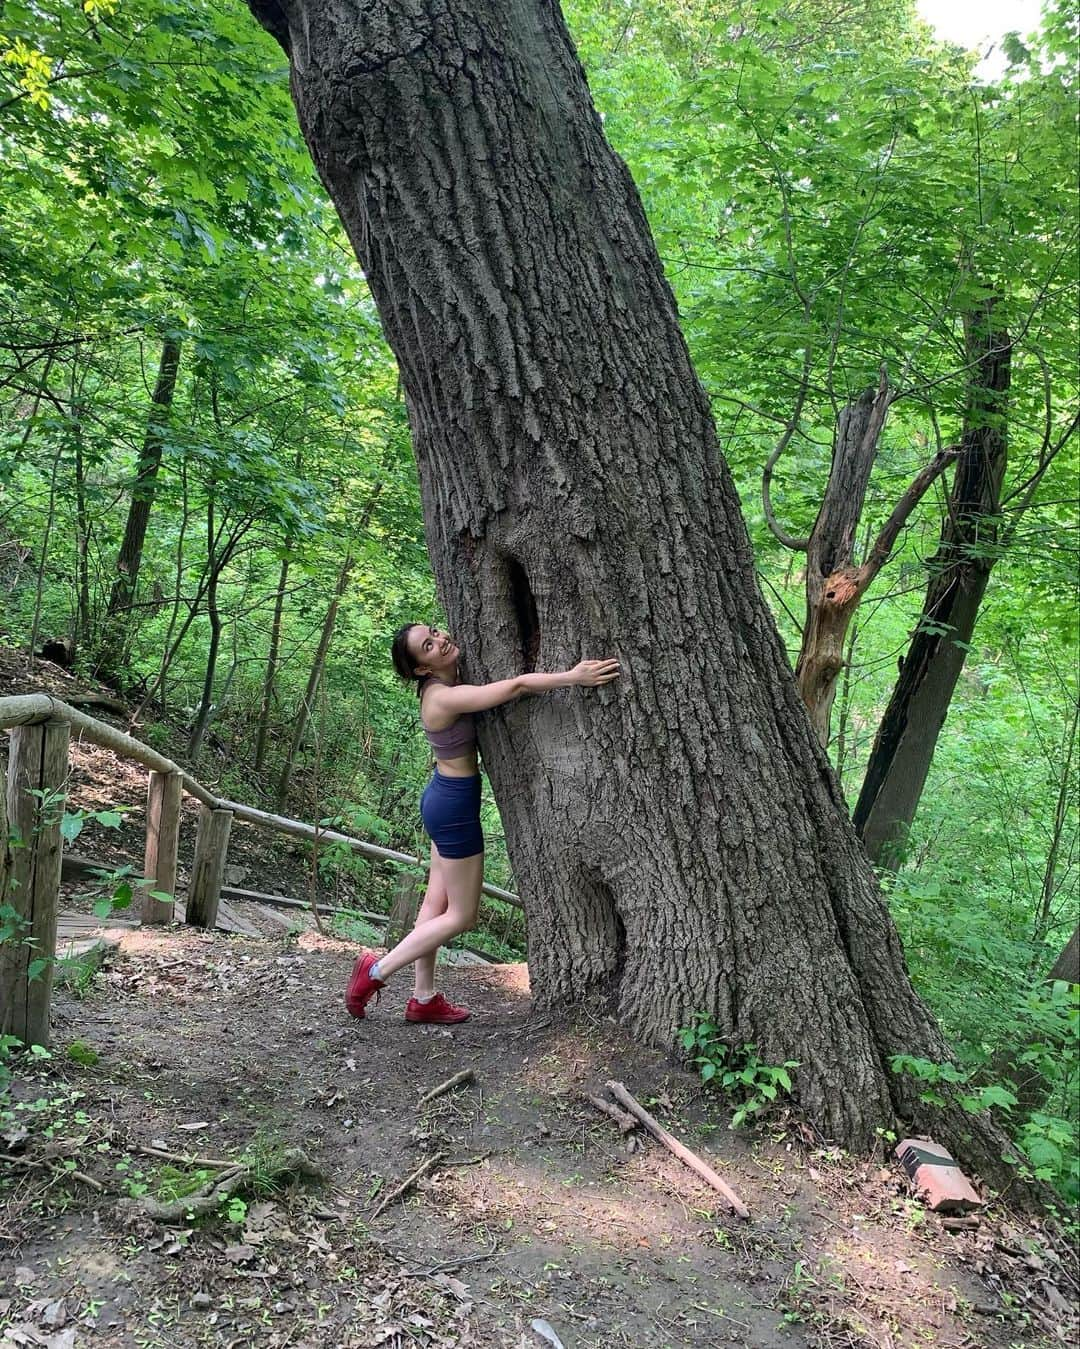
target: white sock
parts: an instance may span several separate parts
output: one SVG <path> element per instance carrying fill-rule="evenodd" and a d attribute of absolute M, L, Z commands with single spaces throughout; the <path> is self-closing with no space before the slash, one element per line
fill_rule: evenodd
<path fill-rule="evenodd" d="M 379 962 L 375 962 L 369 969 L 369 977 L 377 981 L 380 977 L 379 972 Z"/>
<path fill-rule="evenodd" d="M 432 993 L 422 996 L 416 996 L 414 1000 L 423 1003 L 430 1002 L 435 995 L 434 990 Z"/>

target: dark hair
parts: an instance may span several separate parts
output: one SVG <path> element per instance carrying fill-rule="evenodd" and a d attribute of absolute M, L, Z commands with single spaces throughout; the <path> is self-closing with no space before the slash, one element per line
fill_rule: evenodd
<path fill-rule="evenodd" d="M 421 686 L 428 676 L 418 676 L 414 669 L 414 659 L 407 646 L 408 635 L 414 627 L 419 626 L 414 621 L 403 625 L 395 634 L 392 642 L 391 651 L 392 660 L 396 673 L 405 683 L 418 682 Z"/>

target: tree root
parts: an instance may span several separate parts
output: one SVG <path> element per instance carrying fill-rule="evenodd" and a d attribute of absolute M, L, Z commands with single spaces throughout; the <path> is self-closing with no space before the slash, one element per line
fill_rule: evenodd
<path fill-rule="evenodd" d="M 255 1170 L 255 1166 L 239 1163 L 189 1194 L 170 1201 L 162 1201 L 146 1196 L 118 1201 L 117 1210 L 121 1217 L 146 1217 L 165 1225 L 184 1223 L 194 1217 L 204 1216 L 218 1211 L 221 1204 L 250 1180 Z M 326 1180 L 325 1173 L 299 1149 L 289 1149 L 283 1154 L 275 1171 L 275 1177 L 295 1176 L 316 1181 Z"/>

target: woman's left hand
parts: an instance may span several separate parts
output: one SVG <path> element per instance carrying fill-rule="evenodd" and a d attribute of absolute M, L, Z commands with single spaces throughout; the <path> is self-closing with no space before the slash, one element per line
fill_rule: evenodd
<path fill-rule="evenodd" d="M 618 660 L 613 659 L 603 660 L 583 660 L 570 671 L 574 684 L 583 687 L 592 687 L 604 685 L 619 677 L 620 671 Z"/>

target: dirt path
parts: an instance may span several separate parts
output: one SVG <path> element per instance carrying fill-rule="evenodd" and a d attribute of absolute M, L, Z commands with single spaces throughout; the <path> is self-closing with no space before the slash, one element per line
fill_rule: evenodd
<path fill-rule="evenodd" d="M 16 1109 L 3 1122 L 8 1150 L 53 1169 L 7 1166 L 0 1231 L 0 1345 L 91 1346 L 185 1347 L 544 1346 L 531 1324 L 541 1317 L 568 1349 L 814 1346 L 1016 1346 L 1040 1344 L 1015 1315 L 1009 1321 L 970 1310 L 1001 1301 L 973 1274 L 980 1234 L 949 1235 L 904 1194 L 893 1170 L 852 1163 L 785 1137 L 744 1139 L 703 1103 L 696 1080 L 629 1042 L 611 1022 L 568 1027 L 531 1016 L 524 966 L 447 969 L 443 986 L 474 1009 L 473 1019 L 453 1030 L 410 1026 L 401 1019 L 407 984 L 395 984 L 367 1022 L 348 1019 L 340 996 L 356 949 L 312 934 L 254 941 L 175 930 L 128 932 L 121 953 L 81 999 L 59 993 L 53 1058 L 15 1084 Z M 327 1173 L 327 1183 L 238 1199 L 214 1217 L 170 1228 L 117 1211 L 123 1194 L 185 1192 L 211 1173 L 140 1153 L 147 1146 L 221 1160 L 253 1154 L 263 1169 L 284 1146 L 300 1146 Z M 629 1154 L 616 1128 L 579 1099 L 611 1077 L 620 1078 L 682 1138 L 711 1159 L 751 1206 L 748 1225 L 726 1213 L 714 1194 L 652 1142 Z M 432 1150 L 447 1158 L 409 1195 L 372 1221 L 374 1205 Z M 468 1066 L 478 1083 L 417 1110 L 421 1092 Z M 101 1192 L 62 1172 L 67 1163 L 103 1185 Z"/>

